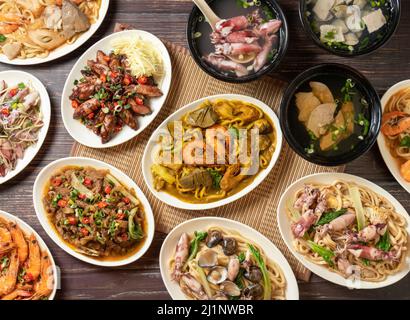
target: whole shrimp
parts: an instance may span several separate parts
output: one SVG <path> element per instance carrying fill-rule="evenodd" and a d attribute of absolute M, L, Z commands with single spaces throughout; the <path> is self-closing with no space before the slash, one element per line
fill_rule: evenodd
<path fill-rule="evenodd" d="M 13 250 L 10 256 L 10 260 L 9 265 L 5 272 L 0 277 L 0 296 L 8 295 L 8 294 L 14 290 L 16 284 L 19 266 L 19 261 L 18 257 L 17 250 Z"/>

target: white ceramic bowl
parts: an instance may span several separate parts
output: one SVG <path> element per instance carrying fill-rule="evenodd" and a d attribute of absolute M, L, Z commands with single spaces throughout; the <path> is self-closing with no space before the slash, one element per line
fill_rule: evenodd
<path fill-rule="evenodd" d="M 171 280 L 171 271 L 168 264 L 169 261 L 175 253 L 175 249 L 179 239 L 184 232 L 191 234 L 199 230 L 205 230 L 207 227 L 216 225 L 222 228 L 239 232 L 242 236 L 255 242 L 261 247 L 269 259 L 277 264 L 282 270 L 287 283 L 286 292 L 286 300 L 299 300 L 299 292 L 297 282 L 292 270 L 286 259 L 275 245 L 263 235 L 254 229 L 246 225 L 239 222 L 223 218 L 211 217 L 203 217 L 186 221 L 175 227 L 167 236 L 162 245 L 159 259 L 161 275 L 168 292 L 174 300 L 185 300 L 187 299 L 176 282 Z"/>
<path fill-rule="evenodd" d="M 108 36 L 97 42 L 82 55 L 72 69 L 65 83 L 61 100 L 61 111 L 63 120 L 65 127 L 73 139 L 86 146 L 93 148 L 109 148 L 121 144 L 130 140 L 143 131 L 155 118 L 161 109 L 167 97 L 170 87 L 172 75 L 172 68 L 169 54 L 164 44 L 154 35 L 145 31 L 137 30 L 125 30 L 127 31 L 118 32 Z M 139 126 L 138 130 L 134 130 L 125 125 L 122 130 L 107 143 L 103 144 L 100 137 L 95 134 L 77 120 L 73 118 L 73 110 L 69 97 L 74 87 L 74 81 L 82 78 L 81 71 L 87 64 L 87 60 L 95 60 L 97 51 L 101 50 L 108 54 L 112 51 L 112 40 L 126 37 L 139 37 L 152 43 L 162 56 L 165 73 L 158 86 L 164 94 L 160 97 L 156 98 L 152 98 L 148 101 L 152 111 L 151 114 L 137 119 Z"/>
<path fill-rule="evenodd" d="M 144 151 L 142 162 L 142 170 L 145 182 L 152 193 L 160 200 L 168 205 L 182 209 L 193 210 L 204 210 L 219 207 L 230 203 L 246 195 L 258 186 L 269 174 L 275 165 L 279 157 L 282 147 L 282 133 L 280 129 L 280 124 L 278 118 L 272 109 L 267 105 L 261 101 L 251 97 L 235 94 L 222 94 L 202 98 L 191 103 L 181 108 L 169 116 L 156 130 L 151 136 Z M 156 143 L 159 133 L 165 129 L 168 122 L 173 121 L 180 120 L 184 114 L 197 108 L 202 103 L 207 100 L 214 100 L 216 99 L 242 100 L 253 104 L 259 107 L 271 120 L 274 124 L 277 142 L 276 148 L 268 167 L 260 172 L 253 181 L 252 183 L 237 193 L 228 197 L 211 203 L 193 204 L 180 200 L 173 196 L 165 192 L 160 191 L 156 191 L 153 185 L 153 179 L 151 171 L 151 167 L 154 163 L 153 155 L 153 151 L 157 143 Z"/>
<path fill-rule="evenodd" d="M 4 54 L 0 54 L 0 62 L 13 65 L 35 65 L 44 63 L 55 60 L 64 56 L 70 53 L 78 48 L 91 38 L 101 25 L 104 20 L 109 8 L 109 0 L 102 0 L 100 9 L 99 18 L 96 23 L 92 24 L 88 30 L 82 34 L 80 36 L 74 43 L 70 45 L 66 44 L 52 51 L 47 57 L 43 58 L 35 57 L 36 58 L 18 59 L 9 60 Z"/>
<path fill-rule="evenodd" d="M 381 133 L 380 133 L 377 140 L 378 145 L 382 156 L 387 166 L 391 173 L 397 181 L 406 191 L 410 193 L 410 182 L 406 181 L 402 176 L 400 172 L 400 167 L 397 160 L 392 156 L 388 147 L 386 143 L 386 137 Z M 384 113 L 385 107 L 391 96 L 400 90 L 406 88 L 410 87 L 410 80 L 405 80 L 396 84 L 389 89 L 383 96 L 381 100 L 382 106 L 382 111 Z"/>
<path fill-rule="evenodd" d="M 1 210 L 0 211 L 0 217 L 1 217 L 8 221 L 15 222 L 26 235 L 34 234 L 38 242 L 39 246 L 42 251 L 46 251 L 50 259 L 53 271 L 53 277 L 54 279 L 53 284 L 53 288 L 52 292 L 49 297 L 49 300 L 53 300 L 55 296 L 57 290 L 58 284 L 58 275 L 56 265 L 53 257 L 49 249 L 43 240 L 35 230 L 25 222 L 19 218 Z"/>
<path fill-rule="evenodd" d="M 100 266 L 109 267 L 122 266 L 134 262 L 143 256 L 150 246 L 153 239 L 155 228 L 155 223 L 151 207 L 147 199 L 143 193 L 133 180 L 116 168 L 108 164 L 94 159 L 78 157 L 69 157 L 57 160 L 46 166 L 38 175 L 34 184 L 33 191 L 33 201 L 36 214 L 43 228 L 50 237 L 58 246 L 69 254 L 85 262 Z M 136 196 L 141 202 L 144 209 L 148 227 L 146 238 L 142 247 L 134 254 L 126 258 L 120 260 L 104 261 L 93 258 L 79 253 L 72 249 L 72 247 L 65 242 L 57 232 L 48 218 L 42 202 L 44 189 L 51 176 L 58 170 L 67 166 L 89 166 L 98 169 L 108 169 L 113 176 L 130 189 L 134 189 Z"/>
<path fill-rule="evenodd" d="M 30 85 L 39 92 L 40 98 L 40 108 L 42 113 L 44 125 L 39 132 L 37 143 L 31 146 L 25 150 L 23 158 L 17 161 L 17 165 L 15 169 L 7 173 L 5 177 L 0 177 L 0 185 L 11 179 L 22 171 L 33 159 L 39 151 L 46 137 L 49 127 L 51 114 L 50 99 L 46 89 L 39 79 L 28 73 L 21 71 L 10 70 L 0 72 L 0 80 L 4 80 L 9 87 L 17 85 L 22 82 Z"/>
<path fill-rule="evenodd" d="M 410 235 L 410 219 L 405 209 L 393 196 L 383 189 L 375 184 L 365 179 L 353 175 L 341 173 L 320 173 L 318 174 L 309 175 L 298 180 L 286 189 L 281 198 L 278 206 L 277 215 L 278 224 L 281 235 L 284 241 L 294 256 L 307 268 L 317 275 L 333 283 L 355 289 L 373 289 L 385 287 L 393 284 L 405 277 L 410 270 L 409 266 L 410 262 L 410 250 L 406 251 L 407 257 L 405 263 L 400 271 L 387 277 L 384 281 L 379 282 L 357 281 L 348 281 L 340 275 L 310 261 L 303 255 L 297 252 L 293 246 L 293 236 L 291 230 L 291 222 L 288 217 L 286 211 L 286 204 L 289 197 L 293 197 L 298 189 L 303 188 L 304 184 L 311 183 L 330 184 L 337 180 L 341 180 L 353 182 L 359 185 L 369 188 L 378 194 L 384 197 L 392 203 L 398 213 L 402 215 L 407 221 L 407 231 Z"/>

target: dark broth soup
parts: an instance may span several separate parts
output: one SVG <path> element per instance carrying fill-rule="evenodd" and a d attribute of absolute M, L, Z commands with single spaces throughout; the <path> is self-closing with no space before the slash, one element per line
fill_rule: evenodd
<path fill-rule="evenodd" d="M 268 2 L 261 0 L 215 0 L 209 2 L 210 7 L 222 19 L 227 20 L 237 17 L 246 17 L 248 24 L 243 27 L 229 31 L 229 35 L 223 32 L 213 32 L 209 24 L 200 12 L 194 20 L 191 31 L 196 53 L 205 63 L 209 67 L 221 74 L 227 76 L 241 78 L 265 69 L 272 61 L 276 60 L 278 53 L 278 48 L 280 41 L 280 35 L 281 21 L 278 19 L 279 15 L 275 8 Z M 267 26 L 270 21 L 272 27 L 265 33 L 259 31 Z M 278 22 L 275 26 L 274 20 Z M 237 36 L 234 38 L 228 38 L 233 36 Z M 229 57 L 234 57 L 233 61 Z M 232 52 L 235 54 L 228 54 Z"/>
<path fill-rule="evenodd" d="M 296 93 L 305 92 L 311 92 L 312 90 L 309 83 L 313 81 L 325 84 L 330 90 L 337 106 L 333 115 L 334 119 L 342 109 L 343 104 L 351 102 L 353 105 L 352 132 L 347 134 L 342 138 L 337 136 L 341 129 L 333 122 L 325 127 L 326 133 L 331 134 L 333 141 L 333 146 L 326 150 L 322 150 L 320 146 L 321 138 L 316 137 L 307 129 L 306 124 L 299 120 L 299 111 L 296 105 L 296 98 L 293 96 L 289 115 L 290 127 L 296 140 L 303 146 L 306 154 L 319 155 L 328 158 L 336 158 L 339 156 L 350 152 L 366 141 L 369 132 L 370 106 L 369 106 L 363 90 L 355 79 L 348 79 L 342 76 L 323 74 L 314 77 L 308 80 L 299 87 Z"/>
<path fill-rule="evenodd" d="M 385 37 L 390 27 L 389 25 L 393 23 L 392 18 L 393 7 L 390 0 L 347 0 L 343 1 L 337 0 L 306 0 L 305 15 L 313 31 L 323 44 L 334 50 L 353 54 L 365 51 L 377 46 Z M 325 17 L 327 12 L 329 16 Z"/>

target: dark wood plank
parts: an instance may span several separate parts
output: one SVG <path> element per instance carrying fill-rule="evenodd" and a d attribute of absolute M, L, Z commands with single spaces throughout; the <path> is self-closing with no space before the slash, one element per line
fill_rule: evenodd
<path fill-rule="evenodd" d="M 189 0 L 155 0 L 147 1 L 111 1 L 109 15 L 100 30 L 83 46 L 69 55 L 56 61 L 42 65 L 29 67 L 16 67 L 0 64 L 0 71 L 10 69 L 25 70 L 40 78 L 46 86 L 51 97 L 53 114 L 50 130 L 46 141 L 39 154 L 27 168 L 13 180 L 0 187 L 0 209 L 10 212 L 22 218 L 36 229 L 48 244 L 61 270 L 61 286 L 57 298 L 68 299 L 170 299 L 162 282 L 158 266 L 159 250 L 165 235 L 157 233 L 151 248 L 147 254 L 138 262 L 122 268 L 108 269 L 94 267 L 74 259 L 60 249 L 46 236 L 35 215 L 32 202 L 32 188 L 34 180 L 41 168 L 52 161 L 68 155 L 73 141 L 64 128 L 60 114 L 61 91 L 69 71 L 78 58 L 92 43 L 110 33 L 115 22 L 126 22 L 153 33 L 167 40 L 185 46 L 186 42 L 185 30 L 187 18 L 192 6 Z M 298 0 L 280 0 L 290 25 L 290 46 L 286 57 L 280 67 L 273 75 L 290 81 L 295 75 L 307 68 L 322 62 L 336 62 L 348 64 L 363 72 L 371 81 L 381 94 L 392 85 L 401 80 L 410 78 L 410 63 L 408 54 L 410 47 L 408 36 L 410 29 L 410 1 L 402 1 L 403 11 L 399 29 L 387 46 L 368 56 L 350 59 L 333 56 L 318 48 L 312 43 L 302 28 L 298 15 Z M 364 291 L 350 290 L 331 284 L 313 275 L 310 283 L 299 283 L 300 295 L 302 299 L 357 299 L 361 298 L 380 299 L 410 299 L 410 277 L 406 277 L 400 283 L 384 289 Z M 347 166 L 346 172 L 358 175 L 377 183 L 391 193 L 410 211 L 410 196 L 392 177 L 382 159 L 376 145 L 368 153 Z"/>

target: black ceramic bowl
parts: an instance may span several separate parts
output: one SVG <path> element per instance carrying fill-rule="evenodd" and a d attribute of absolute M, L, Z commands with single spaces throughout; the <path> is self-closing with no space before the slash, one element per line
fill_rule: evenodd
<path fill-rule="evenodd" d="M 207 24 L 206 27 L 211 31 L 211 27 L 205 21 L 204 23 L 202 14 L 198 8 L 194 6 L 190 14 L 187 27 L 187 33 L 188 45 L 192 56 L 199 67 L 208 74 L 217 79 L 228 82 L 235 83 L 243 83 L 255 80 L 266 74 L 270 73 L 278 66 L 285 55 L 288 45 L 288 27 L 285 15 L 279 5 L 275 0 L 261 0 L 262 5 L 266 5 L 276 16 L 276 18 L 282 20 L 282 25 L 278 34 L 279 38 L 278 50 L 273 60 L 266 66 L 257 72 L 243 77 L 237 77 L 228 75 L 216 69 L 212 66 L 202 59 L 202 55 L 199 46 L 198 41 L 195 35 L 198 29 L 198 23 Z M 207 2 L 217 15 L 223 19 L 230 18 L 244 13 L 244 9 L 236 8 L 229 13 L 224 6 L 224 1 L 228 2 L 232 8 L 232 4 L 239 3 L 235 0 L 207 0 Z"/>
<path fill-rule="evenodd" d="M 341 56 L 346 57 L 353 57 L 368 54 L 380 48 L 386 44 L 392 37 L 396 30 L 400 20 L 401 10 L 400 0 L 391 0 L 391 19 L 387 23 L 386 30 L 383 37 L 372 43 L 361 50 L 351 52 L 344 50 L 337 49 L 329 46 L 320 41 L 319 36 L 313 31 L 310 23 L 308 18 L 306 14 L 307 8 L 307 0 L 299 0 L 299 15 L 304 29 L 318 46 L 326 50 L 331 53 Z"/>
<path fill-rule="evenodd" d="M 335 166 L 345 164 L 352 161 L 365 153 L 373 146 L 377 139 L 381 124 L 381 103 L 377 92 L 367 78 L 357 71 L 347 66 L 339 64 L 322 64 L 307 70 L 298 76 L 289 86 L 286 90 L 282 99 L 280 109 L 280 116 L 281 128 L 288 143 L 295 152 L 308 161 L 317 164 L 327 166 Z M 356 85 L 357 89 L 368 104 L 367 110 L 369 123 L 369 131 L 363 140 L 355 140 L 354 149 L 345 148 L 339 152 L 330 152 L 325 154 L 315 152 L 310 154 L 306 151 L 306 147 L 309 146 L 310 138 L 305 126 L 298 119 L 298 112 L 295 101 L 295 93 L 303 91 L 307 91 L 309 81 L 320 81 L 324 78 L 323 82 L 332 81 L 333 77 L 344 80 L 351 79 Z M 358 116 L 356 112 L 355 119 Z"/>

